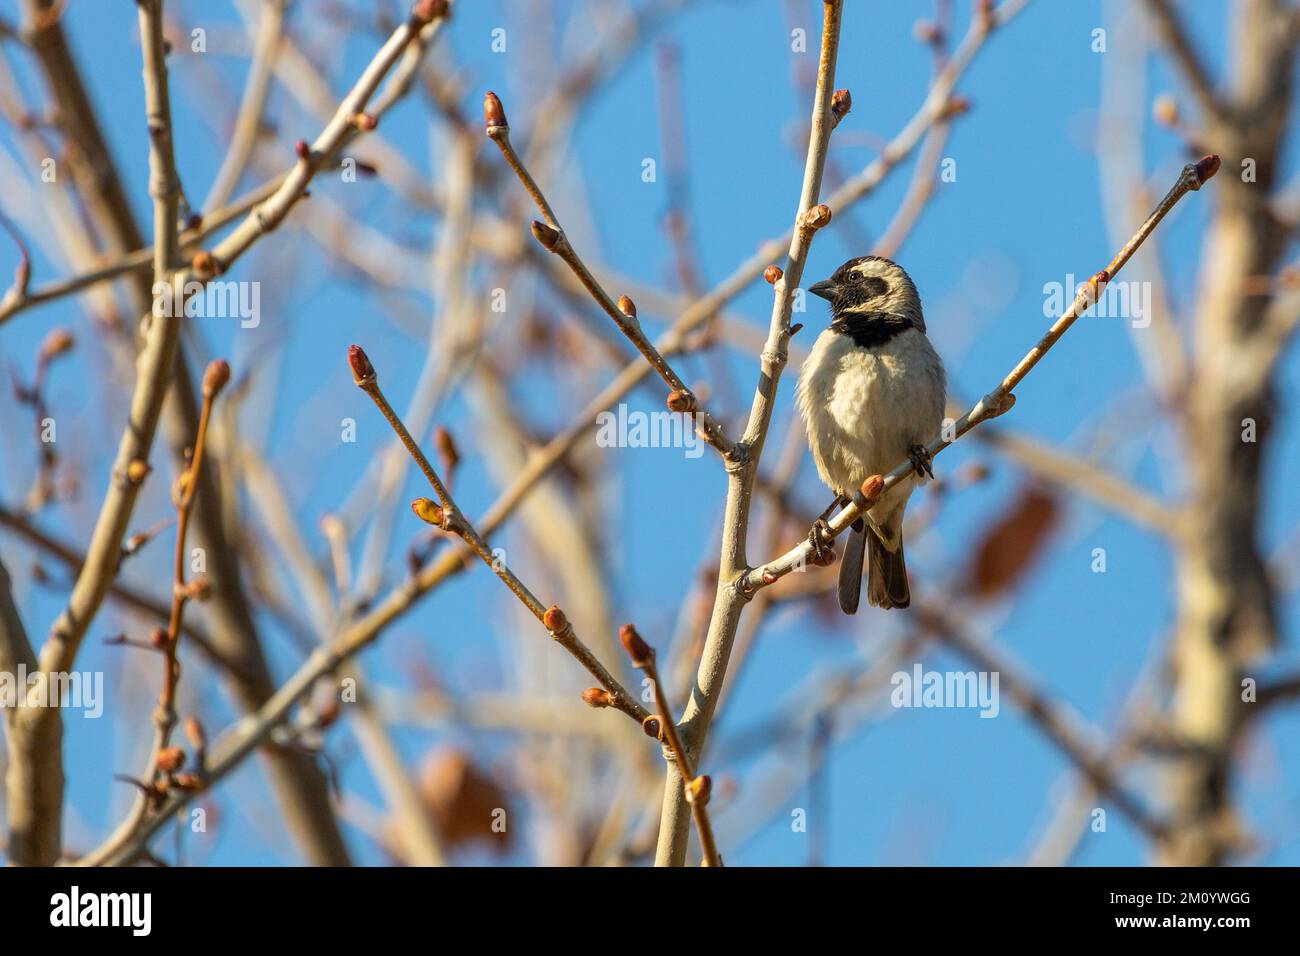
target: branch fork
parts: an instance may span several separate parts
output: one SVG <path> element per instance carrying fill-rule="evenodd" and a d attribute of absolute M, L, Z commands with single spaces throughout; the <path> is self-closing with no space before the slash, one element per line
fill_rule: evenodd
<path fill-rule="evenodd" d="M 723 865 L 717 847 L 709 817 L 706 809 L 711 791 L 711 779 L 706 775 L 696 775 L 673 717 L 673 713 L 658 673 L 654 648 L 648 645 L 632 624 L 626 624 L 620 629 L 619 638 L 634 667 L 644 672 L 651 682 L 658 712 L 643 725 L 648 735 L 661 740 L 665 758 L 673 762 L 683 782 L 684 796 L 690 807 L 703 850 L 703 867 L 719 867 Z"/>

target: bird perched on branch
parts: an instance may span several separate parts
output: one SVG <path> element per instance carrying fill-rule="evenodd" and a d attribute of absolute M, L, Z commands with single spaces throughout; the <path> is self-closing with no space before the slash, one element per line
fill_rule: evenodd
<path fill-rule="evenodd" d="M 883 495 L 849 531 L 839 577 L 838 596 L 842 610 L 850 615 L 858 609 L 865 550 L 868 554 L 868 601 L 873 607 L 904 608 L 911 604 L 902 537 L 904 510 L 914 486 L 933 476 L 927 443 L 937 435 L 943 418 L 946 385 L 943 365 L 927 337 L 920 299 L 912 279 L 898 264 L 879 256 L 865 256 L 846 261 L 829 279 L 812 285 L 807 291 L 831 302 L 832 323 L 817 339 L 800 372 L 796 398 L 818 473 L 838 498 L 815 523 L 809 537 L 815 551 L 829 561 L 830 535 L 826 519 L 839 505 L 849 503 L 869 476 L 882 475 L 909 459 L 915 472 Z"/>

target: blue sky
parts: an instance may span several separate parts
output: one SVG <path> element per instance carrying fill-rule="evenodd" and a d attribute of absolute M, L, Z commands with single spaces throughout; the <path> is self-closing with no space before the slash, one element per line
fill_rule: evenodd
<path fill-rule="evenodd" d="M 990 42 L 958 87 L 974 106 L 956 125 L 942 155 L 956 162 L 956 182 L 943 183 L 897 257 L 916 281 L 954 392 L 971 399 L 990 389 L 1045 329 L 1043 285 L 1099 270 L 1114 252 L 1100 201 L 1099 155 L 1114 147 L 1100 111 L 1103 62 L 1139 39 L 1115 18 L 1120 4 L 1038 0 Z M 886 712 L 836 741 L 827 766 L 830 864 L 994 864 L 1020 861 L 1050 814 L 1067 762 L 1006 700 L 998 720 L 956 710 Z M 423 332 L 407 337 L 383 318 L 384 305 L 294 232 L 241 261 L 233 277 L 262 279 L 266 318 L 257 330 L 207 323 L 199 330 L 208 351 L 240 363 L 274 351 L 279 377 L 243 423 L 264 432 L 313 547 L 324 549 L 316 520 L 346 497 L 387 435 L 348 382 L 343 353 L 354 340 L 372 352 L 394 404 L 404 405 L 423 364 Z M 791 84 L 790 26 L 803 25 L 815 39 L 821 3 L 699 2 L 657 35 L 681 50 L 690 185 L 704 284 L 720 282 L 764 240 L 787 229 L 797 202 L 804 148 L 793 143 L 809 109 Z M 1012 601 L 971 612 L 972 621 L 1092 724 L 1109 726 L 1174 611 L 1169 552 L 1156 537 L 1086 504 L 1072 501 L 1062 530 Z M 672 255 L 663 235 L 664 181 L 642 182 L 642 160 L 662 157 L 652 45 L 641 48 L 591 100 L 550 198 L 585 254 L 642 283 L 672 285 Z M 613 552 L 615 615 L 666 641 L 717 521 L 724 488 L 716 461 L 649 449 L 623 449 L 607 457 L 627 531 Z M 1086 317 L 1024 383 L 1007 427 L 1086 451 L 1103 418 L 1122 427 L 1105 461 L 1156 495 L 1178 495 L 1156 452 L 1169 447 L 1123 319 Z M 853 111 L 837 132 L 833 160 L 846 172 L 863 168 L 921 104 L 932 64 L 912 25 L 933 12 L 930 2 L 847 3 L 836 84 L 853 90 Z M 501 629 L 519 626 L 498 584 L 479 568 L 425 602 L 365 655 L 371 677 L 400 687 L 417 665 L 436 669 L 451 689 L 496 689 L 509 677 L 495 655 Z M 91 468 L 80 498 L 42 524 L 81 541 L 100 498 L 122 413 L 83 374 L 106 361 L 77 302 L 67 301 L 27 313 L 0 328 L 0 355 L 27 373 L 38 341 L 57 323 L 79 331 L 78 369 L 59 367 L 50 393 L 70 456 Z M 820 615 L 779 613 L 767 625 L 715 728 L 710 753 L 725 753 L 729 737 L 762 720 L 805 678 L 877 653 L 900 625 L 875 610 L 831 627 Z M 74 1 L 67 25 L 141 223 L 150 222 L 136 20 L 130 5 Z M 552 73 L 525 54 L 524 3 L 463 2 L 448 33 L 473 117 L 485 88 L 501 92 L 513 125 L 526 134 L 531 108 Z M 992 465 L 992 480 L 954 496 L 909 554 L 917 589 L 941 597 L 959 575 L 970 546 L 1021 484 L 1014 468 L 965 441 L 938 459 L 941 473 L 975 459 Z M 173 56 L 177 161 L 192 200 L 205 195 L 223 155 L 219 128 L 240 87 L 245 63 L 216 52 L 196 64 Z M 1240 785 L 1248 818 L 1279 846 L 1266 862 L 1298 864 L 1299 721 L 1294 713 L 1272 719 L 1253 736 Z M 86 839 L 110 826 L 127 795 L 104 790 L 140 729 L 72 718 L 68 728 L 69 832 Z M 239 823 L 223 830 L 209 859 L 227 864 L 292 861 L 255 766 L 227 782 L 217 804 Z M 1291 411 L 1300 369 L 1293 353 L 1283 365 L 1262 532 L 1266 546 L 1279 546 L 1300 522 L 1300 434 Z M 1180 321 L 1188 317 L 1209 195 L 1189 196 L 1161 228 L 1159 245 Z M 374 228 L 427 245 L 438 225 L 372 183 L 316 185 Z M 808 806 L 802 791 L 743 843 L 723 850 L 731 864 L 803 863 L 809 837 L 791 832 L 787 806 Z M 443 139 L 430 133 L 426 106 L 410 101 L 384 119 L 384 133 L 418 169 L 437 175 Z M 0 396 L 0 488 L 14 502 L 31 476 L 27 419 L 8 394 Z M 1115 811 L 1107 832 L 1084 837 L 1078 863 L 1135 865 L 1147 859 L 1142 842 Z M 59 610 L 58 596 L 31 584 L 23 549 L 0 538 L 30 631 L 41 636 Z M 529 421 L 544 433 L 563 424 L 588 393 L 556 403 L 556 381 L 541 373 L 517 384 Z M 1148 123 L 1143 136 L 1144 166 L 1157 191 L 1172 183 L 1186 156 L 1179 138 Z M 848 217 L 871 237 L 882 233 L 907 186 L 910 162 Z M 322 63 L 341 90 L 372 56 L 377 37 L 355 32 Z M 859 253 L 840 221 L 814 243 L 805 285 Z M 1195 3 L 1192 33 L 1221 73 L 1225 4 Z M 469 442 L 460 503 L 473 515 L 493 501 L 498 487 Z M 378 796 L 343 729 L 330 738 L 348 787 L 377 802 Z M 120 675 L 121 662 L 96 639 L 113 632 L 115 613 L 105 608 L 77 664 Z M 183 19 L 220 37 L 236 22 L 227 3 L 178 2 Z M 270 101 L 285 139 L 312 138 L 315 128 L 278 89 Z M 397 740 L 412 760 L 437 743 L 473 740 L 459 731 L 402 730 Z M 737 315 L 765 330 L 771 291 L 758 282 L 733 304 Z M 277 674 L 289 674 L 299 654 L 272 621 L 264 624 Z M 1182 92 L 1163 61 L 1149 60 L 1141 116 L 1159 91 Z M 438 421 L 465 435 L 472 411 L 459 396 L 439 407 Z M 167 515 L 160 481 L 136 514 L 141 528 Z M 781 436 L 792 411 L 793 368 L 781 387 L 773 433 Z M 747 355 L 730 364 L 743 395 L 754 385 L 757 362 Z M 796 488 L 804 501 L 824 496 L 806 461 Z M 339 445 L 336 423 L 345 414 L 358 418 L 359 442 Z M 584 686 L 563 659 L 553 667 L 557 691 Z M 555 28 L 564 50 L 590 43 L 588 29 Z M 742 783 L 757 766 L 747 760 L 709 770 Z M 37 283 L 65 273 L 65 263 L 37 256 Z M 202 700 L 212 728 L 230 713 L 211 691 Z M 303 269 L 291 290 L 275 286 L 276 270 L 297 262 Z M 351 833 L 359 861 L 383 861 L 367 838 Z M 968 670 L 965 661 L 931 652 L 926 667 Z M 159 554 L 137 579 L 159 585 L 166 563 Z M 822 303 L 811 300 L 805 343 L 825 319 Z M 627 400 L 638 408 L 659 408 L 656 393 L 642 389 Z M 1291 596 L 1281 619 L 1289 639 L 1300 609 Z M 399 575 L 407 538 L 399 532 L 389 566 Z M 507 27 L 507 53 L 491 52 L 491 30 Z M 1088 570 L 1095 547 L 1107 549 L 1108 573 Z M 957 0 L 955 35 L 963 34 L 970 4 Z M 1107 53 L 1092 51 L 1094 29 L 1107 29 Z M 291 23 L 316 11 L 315 1 L 296 4 Z M 415 314 L 428 323 L 431 300 L 415 298 Z M 203 92 L 213 76 L 227 81 L 221 96 Z M 21 54 L 24 89 L 39 90 Z M 647 325 L 661 329 L 665 317 L 642 313 Z M 7 132 L 0 145 L 19 157 Z"/>

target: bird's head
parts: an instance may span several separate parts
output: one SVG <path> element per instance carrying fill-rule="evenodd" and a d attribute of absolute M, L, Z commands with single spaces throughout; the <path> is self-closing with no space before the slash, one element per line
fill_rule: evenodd
<path fill-rule="evenodd" d="M 830 278 L 816 283 L 808 288 L 808 292 L 831 302 L 833 316 L 837 319 L 857 313 L 890 313 L 914 320 L 924 330 L 920 300 L 915 286 L 905 270 L 891 260 L 876 256 L 866 256 L 851 259 L 838 268 Z"/>

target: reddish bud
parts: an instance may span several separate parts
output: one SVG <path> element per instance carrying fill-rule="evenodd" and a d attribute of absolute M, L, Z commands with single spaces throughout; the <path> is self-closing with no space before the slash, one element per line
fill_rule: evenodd
<path fill-rule="evenodd" d="M 634 302 L 626 295 L 621 295 L 618 300 L 617 304 L 618 310 L 628 317 L 633 319 L 637 318 L 637 310 Z"/>
<path fill-rule="evenodd" d="M 364 112 L 359 112 L 353 116 L 353 124 L 359 131 L 372 131 L 377 127 L 378 121 L 374 115 Z"/>
<path fill-rule="evenodd" d="M 127 480 L 132 484 L 137 485 L 143 482 L 151 471 L 151 467 L 146 461 L 137 458 L 132 460 L 128 465 L 126 471 Z"/>
<path fill-rule="evenodd" d="M 443 527 L 445 522 L 445 512 L 437 503 L 426 497 L 421 497 L 414 500 L 411 506 L 413 511 L 422 521 L 439 528 Z"/>
<path fill-rule="evenodd" d="M 1216 154 L 1209 154 L 1196 163 L 1195 169 L 1197 178 L 1199 184 L 1203 184 L 1214 176 L 1218 171 L 1221 164 L 1220 157 Z"/>
<path fill-rule="evenodd" d="M 686 785 L 686 792 L 689 802 L 703 806 L 709 802 L 712 788 L 711 779 L 708 775 L 698 775 Z"/>
<path fill-rule="evenodd" d="M 967 113 L 972 109 L 972 102 L 968 97 L 960 95 L 951 95 L 945 103 L 941 114 L 941 118 L 947 119 Z"/>
<path fill-rule="evenodd" d="M 696 407 L 695 397 L 688 390 L 676 389 L 669 393 L 667 397 L 667 406 L 671 411 L 683 413 L 694 411 Z"/>
<path fill-rule="evenodd" d="M 197 774 L 185 772 L 176 774 L 172 779 L 171 783 L 175 788 L 186 791 L 199 791 L 204 789 L 207 783 Z"/>
<path fill-rule="evenodd" d="M 613 698 L 608 691 L 598 687 L 592 687 L 585 690 L 582 694 L 583 701 L 593 708 L 600 709 L 610 707 L 613 703 Z"/>
<path fill-rule="evenodd" d="M 187 218 L 185 222 L 185 229 L 189 231 L 196 231 L 201 229 L 204 221 L 201 213 L 191 213 Z"/>
<path fill-rule="evenodd" d="M 764 278 L 769 284 L 774 285 L 783 277 L 783 270 L 778 266 L 774 264 L 768 266 L 764 272 Z"/>
<path fill-rule="evenodd" d="M 412 9 L 412 18 L 421 24 L 426 24 L 436 19 L 444 18 L 448 13 L 449 7 L 447 0 L 417 0 Z"/>
<path fill-rule="evenodd" d="M 484 98 L 484 110 L 485 128 L 489 136 L 509 130 L 509 126 L 501 100 L 493 91 L 487 91 Z"/>
<path fill-rule="evenodd" d="M 206 250 L 199 250 L 191 259 L 191 269 L 198 274 L 210 276 L 219 274 L 223 271 L 216 257 L 210 252 Z"/>
<path fill-rule="evenodd" d="M 868 477 L 862 484 L 860 490 L 864 498 L 869 502 L 874 502 L 880 496 L 883 491 L 884 485 L 884 478 L 877 474 Z"/>
<path fill-rule="evenodd" d="M 185 721 L 185 732 L 188 739 L 196 751 L 204 751 L 207 746 L 207 737 L 205 729 L 197 716 L 191 715 Z"/>
<path fill-rule="evenodd" d="M 851 111 L 852 105 L 852 98 L 849 89 L 841 89 L 835 91 L 832 97 L 831 108 L 832 114 L 837 124 Z"/>
<path fill-rule="evenodd" d="M 303 140 L 298 140 L 295 144 L 295 154 L 299 160 L 308 161 L 311 159 L 311 149 L 309 144 Z"/>
<path fill-rule="evenodd" d="M 460 453 L 452 435 L 449 430 L 442 426 L 436 426 L 434 433 L 434 443 L 445 471 L 449 473 L 454 470 L 460 461 Z"/>
<path fill-rule="evenodd" d="M 176 476 L 175 480 L 172 487 L 172 493 L 173 501 L 178 503 L 183 501 L 189 490 L 193 474 L 191 470 L 187 469 Z"/>
<path fill-rule="evenodd" d="M 533 221 L 531 227 L 533 235 L 541 245 L 549 251 L 555 252 L 561 238 L 560 231 L 545 223 L 538 221 Z"/>
<path fill-rule="evenodd" d="M 150 643 L 153 647 L 161 650 L 166 648 L 170 642 L 170 638 L 167 630 L 162 627 L 156 627 L 151 631 L 150 638 Z"/>
<path fill-rule="evenodd" d="M 804 217 L 804 224 L 806 228 L 815 230 L 823 228 L 830 223 L 832 217 L 832 213 L 829 207 L 823 203 L 808 209 Z"/>
<path fill-rule="evenodd" d="M 568 619 L 562 609 L 555 605 L 551 605 L 543 614 L 543 623 L 547 630 L 553 634 L 559 633 L 567 628 L 568 624 Z"/>
<path fill-rule="evenodd" d="M 212 589 L 211 585 L 206 577 L 198 577 L 188 582 L 186 586 L 185 593 L 188 598 L 201 603 L 205 601 L 210 597 Z"/>
<path fill-rule="evenodd" d="M 619 632 L 619 638 L 622 645 L 635 667 L 642 668 L 653 663 L 654 651 L 639 634 L 631 623 L 622 625 Z"/>
<path fill-rule="evenodd" d="M 985 397 L 984 404 L 989 410 L 988 418 L 998 417 L 1005 414 L 1013 408 L 1017 400 L 1014 393 L 1003 393 L 999 394 L 995 392 Z"/>
<path fill-rule="evenodd" d="M 930 45 L 940 44 L 943 38 L 943 31 L 938 25 L 931 21 L 925 20 L 918 20 L 913 27 L 914 36 L 921 42 Z"/>
<path fill-rule="evenodd" d="M 642 728 L 644 733 L 651 738 L 657 739 L 661 739 L 661 724 L 657 715 L 648 715 L 642 722 Z"/>
<path fill-rule="evenodd" d="M 348 350 L 348 360 L 357 385 L 363 387 L 372 384 L 376 381 L 376 373 L 374 368 L 363 349 L 359 345 L 351 344 Z"/>
<path fill-rule="evenodd" d="M 321 728 L 326 728 L 332 725 L 338 718 L 341 714 L 341 708 L 339 700 L 335 697 L 331 696 L 318 709 L 316 715 L 316 725 Z"/>
<path fill-rule="evenodd" d="M 38 356 L 38 362 L 47 363 L 55 358 L 68 352 L 73 348 L 75 341 L 73 335 L 69 330 L 60 327 L 50 331 L 43 341 Z"/>
<path fill-rule="evenodd" d="M 170 773 L 179 769 L 184 765 L 186 759 L 184 750 L 179 747 L 167 747 L 159 751 L 156 760 L 157 769 L 165 773 Z"/>
<path fill-rule="evenodd" d="M 224 359 L 216 359 L 209 363 L 205 372 L 202 385 L 202 394 L 204 398 L 213 399 L 229 382 L 231 375 L 230 367 Z"/>
<path fill-rule="evenodd" d="M 1179 109 L 1176 101 L 1172 95 L 1162 94 L 1153 101 L 1153 118 L 1159 124 L 1168 127 L 1174 127 L 1179 122 Z"/>

